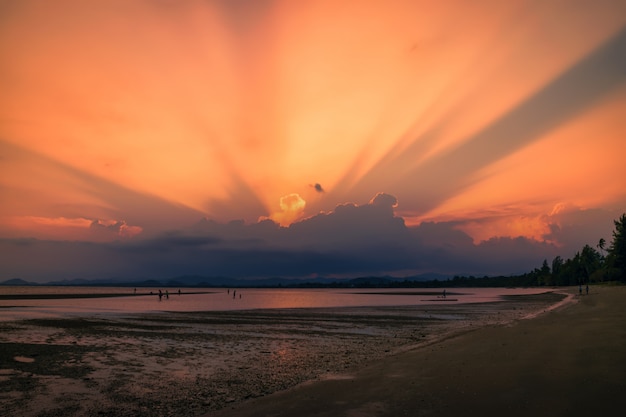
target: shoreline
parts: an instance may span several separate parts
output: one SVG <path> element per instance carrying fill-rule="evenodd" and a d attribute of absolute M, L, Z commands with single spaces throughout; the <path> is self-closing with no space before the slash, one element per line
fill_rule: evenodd
<path fill-rule="evenodd" d="M 487 325 L 472 331 L 456 333 L 442 339 L 375 362 L 337 380 L 310 382 L 270 396 L 251 400 L 206 416 L 224 417 L 279 416 L 396 416 L 400 415 L 449 417 L 463 415 L 502 416 L 545 416 L 564 415 L 571 416 L 610 415 L 626 407 L 626 398 L 622 395 L 626 387 L 623 371 L 626 367 L 626 311 L 622 306 L 626 296 L 626 287 L 593 287 L 589 295 L 577 296 L 577 288 L 570 288 L 568 297 L 555 305 L 504 325 Z"/>
<path fill-rule="evenodd" d="M 45 411 L 46 416 L 63 415 L 85 416 L 94 414 L 151 416 L 172 415 L 198 416 L 227 411 L 233 406 L 244 410 L 249 401 L 261 400 L 322 381 L 346 380 L 354 373 L 380 362 L 441 344 L 484 327 L 500 327 L 522 319 L 531 312 L 542 312 L 562 297 L 551 292 L 523 297 L 515 301 L 478 304 L 401 307 L 286 309 L 267 311 L 192 312 L 131 314 L 109 317 L 44 318 L 1 323 L 0 381 L 6 387 L 0 395 L 0 403 L 8 410 L 19 411 L 24 416 L 37 416 Z"/>
<path fill-rule="evenodd" d="M 88 293 L 72 294 L 71 293 L 65 294 L 0 294 L 0 300 L 53 300 L 76 299 L 110 298 L 125 297 L 155 296 L 159 293 L 142 293 L 139 292 L 135 293 L 98 293 L 92 294 Z M 184 295 L 210 294 L 215 293 L 210 291 L 198 291 L 194 292 L 185 292 Z M 170 293 L 170 295 L 179 295 L 176 293 Z M 2 306 L 8 308 L 13 306 Z"/>

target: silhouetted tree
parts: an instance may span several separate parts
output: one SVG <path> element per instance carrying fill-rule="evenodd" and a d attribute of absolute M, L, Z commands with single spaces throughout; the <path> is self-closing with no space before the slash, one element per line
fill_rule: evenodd
<path fill-rule="evenodd" d="M 597 246 L 600 251 L 602 256 L 604 257 L 604 254 L 606 242 L 604 238 L 600 238 L 599 242 L 598 242 Z"/>
<path fill-rule="evenodd" d="M 583 283 L 586 282 L 588 283 L 593 273 L 601 268 L 601 256 L 599 252 L 589 245 L 585 245 L 582 250 L 580 254 L 580 269 L 582 273 Z"/>
<path fill-rule="evenodd" d="M 552 285 L 553 283 L 550 267 L 546 259 L 544 259 L 541 269 L 537 271 L 538 277 L 538 285 Z"/>
<path fill-rule="evenodd" d="M 563 268 L 564 262 L 561 256 L 557 256 L 553 259 L 552 264 L 552 280 L 553 284 L 560 285 L 561 280 L 561 275 L 563 272 Z"/>
<path fill-rule="evenodd" d="M 615 228 L 613 232 L 613 240 L 608 250 L 609 253 L 607 263 L 610 269 L 615 269 L 611 271 L 611 275 L 616 274 L 618 279 L 626 280 L 626 212 L 618 220 L 614 220 Z"/>

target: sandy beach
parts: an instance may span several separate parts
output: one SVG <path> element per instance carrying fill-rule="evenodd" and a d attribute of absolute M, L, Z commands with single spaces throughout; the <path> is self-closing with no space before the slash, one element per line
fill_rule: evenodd
<path fill-rule="evenodd" d="M 275 416 L 456 416 L 467 415 L 492 416 L 592 416 L 621 414 L 626 408 L 626 329 L 625 287 L 592 287 L 589 295 L 576 296 L 575 302 L 546 312 L 531 319 L 514 321 L 506 325 L 488 325 L 474 331 L 458 333 L 453 337 L 400 354 L 387 357 L 335 380 L 305 384 L 288 391 L 251 401 L 215 415 L 222 417 Z M 578 289 L 571 289 L 569 293 L 576 294 Z"/>
<path fill-rule="evenodd" d="M 593 288 L 589 296 L 569 297 L 575 301 L 551 310 L 565 296 L 554 293 L 517 297 L 505 302 L 447 306 L 292 309 L 252 311 L 119 315 L 32 319 L 0 323 L 0 404 L 6 415 L 19 416 L 309 416 L 458 415 L 469 409 L 485 413 L 516 415 L 573 415 L 582 410 L 608 410 L 622 399 L 613 395 L 624 388 L 626 317 L 621 304 L 626 294 L 624 287 Z"/>

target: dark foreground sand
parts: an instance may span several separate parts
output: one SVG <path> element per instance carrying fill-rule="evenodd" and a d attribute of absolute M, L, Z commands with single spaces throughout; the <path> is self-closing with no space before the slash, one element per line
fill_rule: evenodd
<path fill-rule="evenodd" d="M 626 411 L 626 287 L 593 287 L 589 295 L 577 296 L 578 302 L 528 320 L 517 321 L 507 326 L 488 326 L 431 345 L 388 357 L 337 379 L 304 384 L 288 391 L 249 401 L 214 415 L 221 417 L 276 416 L 524 416 L 594 416 L 623 415 Z"/>
<path fill-rule="evenodd" d="M 575 297 L 580 302 L 545 312 L 563 296 L 554 294 L 517 297 L 504 303 L 402 307 L 285 310 L 56 317 L 0 322 L 0 416 L 209 416 L 232 417 L 257 416 L 285 416 L 516 415 L 602 415 L 611 410 L 626 410 L 625 382 L 626 358 L 626 287 L 593 288 L 589 296 Z M 544 313 L 533 319 L 521 319 L 533 313 Z"/>

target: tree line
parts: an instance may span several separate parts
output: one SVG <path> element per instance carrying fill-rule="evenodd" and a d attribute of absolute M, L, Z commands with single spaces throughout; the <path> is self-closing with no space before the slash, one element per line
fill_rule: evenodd
<path fill-rule="evenodd" d="M 536 285 L 573 285 L 614 281 L 626 282 L 626 212 L 619 219 L 614 220 L 615 228 L 612 234 L 612 243 L 607 247 L 605 239 L 601 238 L 595 246 L 586 245 L 570 259 L 564 260 L 559 256 L 555 257 L 550 264 L 544 259 L 542 266 L 532 271 L 529 275 L 535 279 Z"/>

